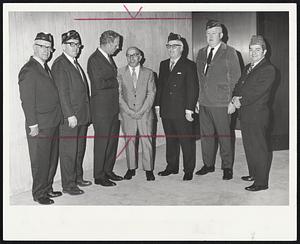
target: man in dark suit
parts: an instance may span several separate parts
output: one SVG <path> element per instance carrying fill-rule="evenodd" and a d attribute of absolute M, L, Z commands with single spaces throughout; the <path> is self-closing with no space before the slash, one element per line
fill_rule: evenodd
<path fill-rule="evenodd" d="M 228 106 L 228 112 L 233 113 L 237 107 L 238 109 L 241 125 L 241 130 L 246 157 L 248 166 L 249 174 L 248 176 L 243 176 L 242 179 L 246 181 L 255 181 L 252 185 L 244 188 L 249 191 L 258 191 L 268 189 L 268 182 L 271 163 L 271 154 L 268 149 L 266 136 L 269 123 L 269 110 L 268 103 L 272 87 L 275 77 L 275 69 L 265 57 L 267 51 L 265 42 L 262 36 L 257 36 L 253 35 L 249 45 L 249 54 L 251 63 L 246 66 L 234 90 L 232 102 Z"/>
<path fill-rule="evenodd" d="M 84 72 L 77 60 L 78 55 L 81 47 L 81 39 L 79 33 L 74 29 L 62 34 L 62 46 L 63 52 L 54 62 L 52 66 L 52 72 L 55 83 L 58 89 L 61 106 L 64 117 L 64 121 L 60 127 L 60 148 L 59 152 L 60 158 L 61 175 L 63 192 L 72 195 L 76 195 L 84 193 L 78 186 L 84 187 L 90 185 L 90 181 L 83 180 L 83 170 L 82 165 L 86 147 L 86 137 L 88 125 L 90 121 L 90 114 L 89 101 L 88 86 Z"/>
<path fill-rule="evenodd" d="M 182 37 L 177 34 L 171 33 L 168 37 L 168 41 L 166 45 L 170 58 L 161 62 L 160 64 L 158 84 L 157 95 L 155 103 L 156 112 L 158 117 L 161 116 L 166 138 L 166 154 L 167 166 L 165 170 L 158 173 L 161 176 L 167 176 L 171 174 L 177 174 L 179 169 L 180 146 L 181 146 L 183 154 L 184 175 L 183 180 L 192 180 L 196 157 L 196 144 L 195 135 L 193 135 L 193 115 L 198 97 L 199 89 L 195 63 L 182 56 L 183 46 Z"/>
<path fill-rule="evenodd" d="M 51 75 L 50 69 L 46 63 L 50 56 L 52 51 L 53 39 L 51 34 L 41 32 L 37 34 L 33 46 L 34 54 L 26 64 L 22 68 L 19 74 L 19 89 L 26 122 L 25 126 L 28 143 L 33 181 L 32 190 L 33 199 L 41 204 L 51 204 L 55 202 L 50 198 L 61 196 L 63 193 L 53 191 L 52 186 L 57 167 L 58 159 L 58 139 L 59 125 L 62 116 L 57 89 Z"/>
<path fill-rule="evenodd" d="M 206 26 L 206 38 L 209 45 L 199 50 L 197 61 L 197 69 L 200 86 L 199 99 L 199 116 L 201 139 L 202 156 L 204 165 L 200 170 L 195 173 L 198 175 L 204 175 L 215 170 L 215 163 L 218 144 L 220 144 L 220 154 L 222 162 L 221 166 L 223 170 L 223 179 L 228 180 L 232 179 L 233 175 L 232 169 L 233 165 L 233 142 L 231 135 L 233 134 L 230 128 L 231 116 L 227 114 L 227 106 L 231 99 L 234 87 L 240 76 L 240 67 L 238 57 L 235 49 L 222 42 L 223 33 L 221 22 L 214 20 L 209 20 Z"/>
<path fill-rule="evenodd" d="M 117 184 L 113 181 L 119 181 L 123 179 L 122 177 L 117 175 L 112 171 L 115 163 L 117 151 L 120 123 L 118 118 L 119 108 L 119 97 L 117 75 L 117 69 L 111 57 L 116 52 L 119 47 L 120 35 L 113 31 L 109 30 L 102 33 L 100 37 L 100 45 L 93 54 L 89 57 L 87 67 L 88 74 L 91 84 L 91 107 L 92 121 L 95 133 L 94 144 L 94 172 L 95 184 L 99 184 L 103 186 L 113 186 Z"/>

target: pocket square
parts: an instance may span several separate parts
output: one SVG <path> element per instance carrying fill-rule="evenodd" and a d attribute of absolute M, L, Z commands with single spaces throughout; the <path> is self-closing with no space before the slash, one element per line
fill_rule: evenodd
<path fill-rule="evenodd" d="M 177 72 L 177 74 L 183 74 L 181 72 Z"/>

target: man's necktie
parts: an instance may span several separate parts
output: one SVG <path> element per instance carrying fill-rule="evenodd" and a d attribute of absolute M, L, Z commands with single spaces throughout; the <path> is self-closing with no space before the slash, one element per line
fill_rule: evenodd
<path fill-rule="evenodd" d="M 83 83 L 84 81 L 84 77 L 80 68 L 78 61 L 75 59 L 74 58 L 74 63 L 76 68 L 79 72 L 81 76 Z"/>
<path fill-rule="evenodd" d="M 251 64 L 247 70 L 247 75 L 253 70 L 254 66 L 254 64 Z"/>
<path fill-rule="evenodd" d="M 134 88 L 136 89 L 137 81 L 137 75 L 135 71 L 135 67 L 132 67 L 132 76 Z"/>
<path fill-rule="evenodd" d="M 52 77 L 52 76 L 49 68 L 47 64 L 48 63 L 44 63 L 44 68 L 49 76 L 51 79 Z"/>
<path fill-rule="evenodd" d="M 171 60 L 170 63 L 170 70 L 171 72 L 174 67 L 175 63 L 176 62 Z"/>
<path fill-rule="evenodd" d="M 207 59 L 205 73 L 204 74 L 206 75 L 210 64 L 212 59 L 213 53 L 214 48 L 211 48 Z"/>

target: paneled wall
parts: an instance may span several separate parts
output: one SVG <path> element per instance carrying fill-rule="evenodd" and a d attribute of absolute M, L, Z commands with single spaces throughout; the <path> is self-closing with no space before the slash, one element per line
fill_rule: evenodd
<path fill-rule="evenodd" d="M 52 33 L 54 37 L 54 46 L 56 50 L 51 61 L 49 62 L 50 66 L 55 58 L 61 54 L 61 34 L 69 30 L 74 29 L 80 33 L 84 47 L 79 60 L 84 70 L 86 71 L 87 60 L 89 56 L 98 46 L 100 34 L 104 31 L 110 29 L 117 31 L 124 37 L 123 48 L 114 59 L 118 67 L 120 67 L 126 64 L 125 52 L 128 46 L 137 45 L 145 53 L 145 61 L 144 65 L 152 69 L 158 74 L 159 62 L 168 57 L 165 45 L 169 32 L 179 33 L 186 38 L 188 45 L 192 43 L 192 27 L 191 12 L 186 12 L 182 13 L 178 12 L 144 12 L 140 13 L 139 17 L 153 17 L 151 18 L 168 17 L 172 18 L 179 17 L 188 19 L 166 20 L 131 20 L 127 21 L 105 20 L 92 20 L 86 21 L 74 20 L 77 18 L 128 18 L 128 13 L 112 12 L 9 12 L 9 80 L 3 82 L 9 82 L 10 122 L 10 156 L 9 160 L 10 168 L 10 194 L 14 194 L 31 189 L 32 179 L 31 175 L 29 155 L 25 132 L 25 121 L 19 97 L 18 78 L 18 73 L 22 66 L 26 63 L 33 52 L 32 46 L 36 33 L 43 31 Z M 88 139 L 86 153 L 84 161 L 84 170 L 92 169 L 93 160 L 92 156 L 93 148 L 93 139 Z M 158 124 L 158 135 L 163 133 L 160 121 Z M 89 127 L 88 135 L 93 135 L 94 133 L 92 126 Z M 57 170 L 56 180 L 60 178 L 60 169 Z M 119 150 L 124 143 L 122 138 L 120 139 Z M 157 144 L 165 143 L 163 139 L 157 141 Z M 187 57 L 192 58 L 192 51 Z"/>

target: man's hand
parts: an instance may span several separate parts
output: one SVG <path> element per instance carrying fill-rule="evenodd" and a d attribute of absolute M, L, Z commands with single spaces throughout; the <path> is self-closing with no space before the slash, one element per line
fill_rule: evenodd
<path fill-rule="evenodd" d="M 199 114 L 199 102 L 197 102 L 196 105 L 195 109 L 195 113 Z"/>
<path fill-rule="evenodd" d="M 160 108 L 161 107 L 157 106 L 155 107 L 155 111 L 157 118 L 160 118 Z"/>
<path fill-rule="evenodd" d="M 243 97 L 239 96 L 235 96 L 232 98 L 232 102 L 237 109 L 239 109 L 241 106 L 240 99 Z"/>
<path fill-rule="evenodd" d="M 30 132 L 29 135 L 33 137 L 38 135 L 39 134 L 39 130 L 38 125 L 29 127 L 30 128 Z"/>
<path fill-rule="evenodd" d="M 192 122 L 194 120 L 192 116 L 192 113 L 187 113 L 186 111 L 185 118 L 190 122 Z"/>
<path fill-rule="evenodd" d="M 73 128 L 77 126 L 77 118 L 74 116 L 70 116 L 72 117 L 68 117 L 68 119 L 69 127 Z"/>
<path fill-rule="evenodd" d="M 231 101 L 228 105 L 228 114 L 232 114 L 236 111 L 236 107 L 235 106 Z"/>
<path fill-rule="evenodd" d="M 142 118 L 143 114 L 143 112 L 142 114 L 139 110 L 135 115 L 136 119 L 138 119 L 138 120 Z"/>

